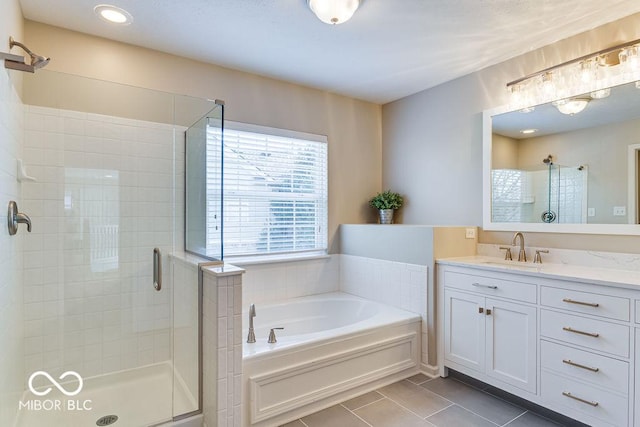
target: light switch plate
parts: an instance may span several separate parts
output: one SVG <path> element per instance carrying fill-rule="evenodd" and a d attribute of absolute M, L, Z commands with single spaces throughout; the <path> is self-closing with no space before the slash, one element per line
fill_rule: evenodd
<path fill-rule="evenodd" d="M 466 230 L 465 235 L 466 239 L 475 239 L 476 237 L 476 229 L 474 228 L 466 228 Z"/>

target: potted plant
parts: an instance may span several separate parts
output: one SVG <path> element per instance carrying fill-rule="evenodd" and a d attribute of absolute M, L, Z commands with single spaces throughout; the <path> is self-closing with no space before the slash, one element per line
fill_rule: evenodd
<path fill-rule="evenodd" d="M 374 196 L 369 202 L 369 205 L 379 211 L 379 220 L 380 224 L 393 224 L 393 218 L 394 210 L 401 208 L 403 204 L 403 197 L 398 193 L 387 190 Z"/>

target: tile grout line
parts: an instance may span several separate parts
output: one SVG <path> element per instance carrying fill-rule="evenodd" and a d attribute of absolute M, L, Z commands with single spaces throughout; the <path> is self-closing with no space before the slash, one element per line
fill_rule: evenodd
<path fill-rule="evenodd" d="M 388 396 L 385 396 L 388 400 L 394 403 L 403 409 L 412 414 L 418 417 L 419 419 L 428 421 L 427 417 L 423 417 L 416 413 Z M 454 405 L 455 403 L 448 400 L 443 397 L 441 397 L 445 400 L 451 403 L 451 404 L 446 407 L 448 408 Z M 434 414 L 429 415 L 430 416 Z"/>
<path fill-rule="evenodd" d="M 369 423 L 353 411 L 347 408 L 342 404 L 339 404 L 353 415 L 359 419 L 367 425 L 367 426 L 372 427 L 373 427 L 372 424 Z M 382 400 L 381 398 L 380 400 Z"/>
<path fill-rule="evenodd" d="M 380 401 L 386 398 L 384 395 L 380 395 L 383 396 L 374 401 L 368 403 L 356 408 L 352 409 L 348 408 L 345 406 L 344 406 L 344 402 L 339 404 L 341 405 L 345 407 L 345 409 L 349 410 L 353 412 L 353 411 L 361 409 L 372 404 Z"/>
<path fill-rule="evenodd" d="M 530 411 L 526 410 L 526 411 L 519 415 L 513 419 L 502 425 L 502 427 L 506 427 L 507 426 L 519 418 L 520 418 Z"/>

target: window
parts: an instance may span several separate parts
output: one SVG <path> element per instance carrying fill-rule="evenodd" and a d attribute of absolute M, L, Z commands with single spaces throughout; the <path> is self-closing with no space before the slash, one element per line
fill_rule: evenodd
<path fill-rule="evenodd" d="M 250 256 L 310 252 L 327 252 L 327 137 L 226 121 L 223 137 L 223 191 L 222 244 L 224 257 L 235 256 Z M 209 144 L 218 144 L 208 152 L 220 152 L 219 129 L 209 129 L 219 134 L 208 138 Z M 220 233 L 211 230 L 209 245 L 220 245 Z M 211 228 L 220 226 L 214 211 L 207 218 Z M 209 179 L 210 186 L 220 185 L 218 179 Z M 220 161 L 213 156 L 212 161 Z"/>

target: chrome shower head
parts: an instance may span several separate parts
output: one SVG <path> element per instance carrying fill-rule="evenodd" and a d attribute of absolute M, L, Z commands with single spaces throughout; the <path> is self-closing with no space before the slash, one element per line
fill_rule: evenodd
<path fill-rule="evenodd" d="M 23 49 L 30 57 L 31 61 L 30 65 L 35 69 L 39 69 L 45 67 L 49 62 L 51 58 L 41 56 L 34 53 L 28 48 L 23 44 L 14 40 L 13 37 L 9 37 L 9 43 L 10 49 L 17 46 Z"/>

